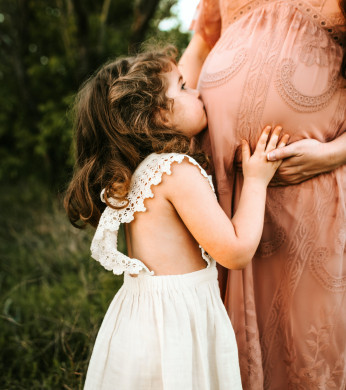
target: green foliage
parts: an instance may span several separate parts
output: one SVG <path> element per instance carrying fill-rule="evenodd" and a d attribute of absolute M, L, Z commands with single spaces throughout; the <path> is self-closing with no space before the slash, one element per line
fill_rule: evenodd
<path fill-rule="evenodd" d="M 73 167 L 72 123 L 69 111 L 78 87 L 90 74 L 109 58 L 127 54 L 133 35 L 134 9 L 138 3 L 146 5 L 145 0 L 0 0 L 0 160 L 0 181 L 2 188 L 0 196 L 0 327 L 0 388 L 10 390 L 31 389 L 81 389 L 95 338 L 106 309 L 123 280 L 111 274 L 90 258 L 89 250 L 92 231 L 78 231 L 69 224 L 59 201 L 52 191 L 65 185 Z M 173 43 L 180 49 L 186 47 L 189 35 L 180 33 L 178 27 L 170 32 L 158 32 L 159 21 L 170 15 L 170 8 L 177 0 L 161 0 L 160 4 L 142 36 L 143 41 L 154 35 L 157 41 Z M 17 183 L 13 188 L 9 183 Z"/>
<path fill-rule="evenodd" d="M 90 258 L 89 250 L 92 231 L 79 231 L 70 225 L 57 199 L 51 199 L 49 193 L 43 192 L 44 188 L 35 186 L 36 192 L 26 193 L 21 186 L 15 190 L 7 188 L 1 201 L 2 219 L 0 226 L 0 246 L 1 250 L 0 273 L 0 373 L 0 389 L 81 389 L 95 338 L 103 317 L 110 302 L 122 282 L 122 278 L 104 270 L 98 263 Z"/>
<path fill-rule="evenodd" d="M 181 32 L 179 24 L 175 27 L 167 31 L 163 31 L 159 29 L 159 25 L 162 20 L 167 18 L 171 18 L 175 16 L 171 10 L 173 6 L 177 3 L 177 0 L 161 0 L 154 16 L 151 20 L 148 30 L 147 37 L 147 41 L 155 43 L 156 42 L 161 45 L 164 45 L 168 43 L 175 45 L 178 49 L 180 54 L 181 54 L 188 44 L 191 38 L 191 33 Z"/>
<path fill-rule="evenodd" d="M 71 119 L 66 115 L 74 95 L 83 80 L 108 59 L 127 54 L 133 38 L 134 18 L 136 7 L 146 6 L 145 0 L 87 0 L 83 1 L 75 0 L 1 0 L 0 14 L 0 81 L 2 86 L 0 94 L 0 156 L 2 163 L 0 169 L 0 180 L 17 179 L 24 176 L 38 176 L 50 186 L 65 182 L 72 169 L 73 158 L 71 154 L 72 130 Z M 158 25 L 161 19 L 170 16 L 170 8 L 177 0 L 149 0 L 153 7 L 157 7 L 156 12 L 141 34 L 142 41 L 154 35 L 158 40 L 174 43 L 181 49 L 186 46 L 189 34 L 182 34 L 177 28 L 171 32 L 159 32 Z"/>

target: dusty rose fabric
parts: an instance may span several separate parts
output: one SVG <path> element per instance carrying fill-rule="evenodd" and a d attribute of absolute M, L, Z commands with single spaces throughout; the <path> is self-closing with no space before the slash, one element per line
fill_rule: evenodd
<path fill-rule="evenodd" d="M 245 390 L 269 389 L 274 390 L 346 389 L 345 351 L 346 347 L 346 292 L 345 247 L 346 230 L 345 197 L 346 192 L 345 177 L 346 168 L 342 167 L 328 174 L 324 174 L 298 185 L 268 189 L 264 230 L 261 242 L 253 262 L 241 271 L 220 270 L 220 285 L 224 294 L 225 304 L 235 329 L 239 350 L 243 384 Z M 272 125 L 281 124 L 291 136 L 290 142 L 305 138 L 313 138 L 323 142 L 332 140 L 346 130 L 346 84 L 339 74 L 342 52 L 339 42 L 343 21 L 336 1 L 266 0 L 245 1 L 241 0 L 202 0 L 194 27 L 213 48 L 202 69 L 199 86 L 208 113 L 210 142 L 215 168 L 217 189 L 220 203 L 229 216 L 236 210 L 242 185 L 242 175 L 234 168 L 238 157 L 237 149 L 243 137 L 254 146 L 263 127 L 268 124 Z"/>

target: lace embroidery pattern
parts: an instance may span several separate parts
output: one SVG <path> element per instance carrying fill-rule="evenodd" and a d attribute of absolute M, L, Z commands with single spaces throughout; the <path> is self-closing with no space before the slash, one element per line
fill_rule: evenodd
<path fill-rule="evenodd" d="M 339 102 L 335 112 L 330 123 L 330 125 L 326 135 L 326 141 L 329 141 L 334 139 L 342 127 L 343 122 L 344 122 L 346 102 L 346 81 L 344 81 L 344 86 L 340 90 Z"/>
<path fill-rule="evenodd" d="M 171 153 L 167 154 L 151 154 L 141 163 L 132 176 L 129 194 L 126 196 L 129 202 L 126 208 L 120 209 L 114 209 L 110 207 L 106 207 L 101 217 L 91 245 L 91 253 L 93 258 L 98 261 L 106 269 L 111 271 L 115 274 L 121 274 L 125 272 L 132 274 L 138 274 L 142 271 L 153 274 L 140 260 L 128 257 L 117 250 L 118 229 L 121 223 L 130 223 L 134 218 L 134 213 L 147 211 L 144 202 L 146 199 L 154 197 L 151 187 L 160 183 L 164 174 L 171 175 L 171 163 L 176 162 L 181 163 L 186 157 L 190 163 L 199 167 L 201 173 L 208 181 L 213 191 L 215 192 L 211 178 L 199 164 L 191 157 L 186 155 Z M 202 257 L 210 267 L 212 261 L 211 257 L 201 248 Z M 119 207 L 119 203 L 111 199 L 110 203 Z M 101 199 L 103 200 L 104 189 L 101 193 Z"/>
<path fill-rule="evenodd" d="M 307 16 L 316 26 L 325 30 L 330 35 L 334 42 L 341 44 L 342 38 L 342 33 L 341 29 L 344 22 L 342 16 L 339 14 L 327 17 L 324 15 L 316 8 L 307 2 L 302 0 L 290 0 L 289 3 L 292 8 L 297 9 L 303 14 Z M 275 3 L 281 6 L 281 4 L 287 5 L 287 1 L 267 0 L 253 0 L 246 2 L 246 5 L 245 5 L 234 12 L 225 10 L 224 15 L 230 15 L 223 24 L 223 31 L 231 24 L 235 23 L 246 15 L 261 7 Z"/>
<path fill-rule="evenodd" d="M 111 271 L 118 276 L 124 272 L 132 274 L 138 274 L 142 271 L 148 272 L 149 274 L 153 274 L 140 260 L 128 257 L 117 250 L 118 236 L 118 230 L 121 222 L 117 214 L 117 211 L 107 206 L 101 217 L 91 245 L 91 256 L 101 264 L 106 270 Z M 130 218 L 130 214 L 128 213 L 128 217 Z"/>
<path fill-rule="evenodd" d="M 346 276 L 340 277 L 336 277 L 332 275 L 326 270 L 324 266 L 330 259 L 330 254 L 328 248 L 321 247 L 316 249 L 312 254 L 309 260 L 309 267 L 312 273 L 320 284 L 326 289 L 334 293 L 339 292 L 346 292 Z"/>
<path fill-rule="evenodd" d="M 221 85 L 225 83 L 230 79 L 240 70 L 242 66 L 245 62 L 247 58 L 247 54 L 245 49 L 242 49 L 236 53 L 234 57 L 233 63 L 227 68 L 222 70 L 215 73 L 209 73 L 205 71 L 202 75 L 200 85 L 204 88 L 209 88 Z"/>
<path fill-rule="evenodd" d="M 273 73 L 280 52 L 279 48 L 282 44 L 284 37 L 284 31 L 280 23 L 288 17 L 289 11 L 289 7 L 283 6 L 279 14 L 274 14 L 280 21 L 275 24 L 276 28 L 275 32 L 269 32 L 263 36 L 257 49 L 251 61 L 242 91 L 242 95 L 237 116 L 237 123 L 235 126 L 239 132 L 239 138 L 245 138 L 253 141 L 257 135 L 257 130 L 261 128 L 261 123 L 260 123 Z M 246 319 L 247 331 L 246 339 L 243 349 L 239 349 L 240 353 L 240 366 L 244 381 L 243 388 L 262 389 L 262 383 L 259 382 L 258 378 L 262 378 L 262 358 L 258 332 L 258 329 L 255 330 L 257 321 L 251 317 L 256 316 L 256 309 L 255 302 L 247 299 L 249 306 L 247 306 L 244 314 Z M 271 241 L 266 249 L 273 244 Z M 251 328 L 248 324 L 252 324 Z"/>
<path fill-rule="evenodd" d="M 308 66 L 312 66 L 312 65 L 316 64 L 322 67 L 329 67 L 329 58 L 335 58 L 337 53 L 336 52 L 337 50 L 335 45 L 332 45 L 322 46 L 320 40 L 314 40 L 307 43 L 301 47 L 299 57 L 300 61 Z M 340 57 L 341 59 L 341 54 Z"/>
<path fill-rule="evenodd" d="M 338 24 L 340 27 L 344 23 L 342 17 L 339 16 L 335 17 L 330 16 L 328 18 L 321 14 L 318 9 L 315 8 L 309 3 L 299 0 L 292 1 L 299 10 L 313 21 L 315 25 L 327 31 L 334 41 L 341 44 L 342 32 L 338 27 Z"/>
<path fill-rule="evenodd" d="M 318 186 L 311 191 L 317 191 L 317 187 L 324 193 L 324 197 L 312 197 L 311 201 L 305 204 L 304 211 L 300 216 L 300 221 L 297 225 L 295 231 L 291 232 L 292 241 L 289 244 L 285 265 L 282 271 L 281 281 L 275 294 L 272 303 L 261 341 L 264 371 L 264 387 L 267 388 L 271 382 L 271 378 L 274 367 L 274 363 L 270 358 L 273 351 L 278 340 L 284 340 L 287 349 L 291 348 L 294 343 L 288 335 L 290 332 L 290 312 L 295 291 L 298 285 L 309 258 L 311 257 L 315 247 L 316 237 L 320 236 L 323 229 L 323 216 L 328 215 L 328 210 L 334 198 L 334 187 L 330 185 L 328 177 L 321 177 L 314 179 L 318 181 Z"/>
<path fill-rule="evenodd" d="M 305 342 L 304 349 L 312 352 L 302 354 L 300 363 L 298 363 L 298 354 L 293 341 L 290 348 L 286 348 L 286 368 L 290 384 L 289 389 L 296 390 L 331 389 L 343 389 L 345 384 L 342 378 L 346 361 L 345 360 L 345 354 L 343 353 L 337 358 L 333 365 L 329 364 L 328 360 L 326 361 L 324 357 L 324 351 L 328 350 L 330 343 L 333 342 L 331 336 L 333 333 L 335 325 L 326 321 L 323 325 L 317 326 L 311 325 L 309 330 L 304 338 Z M 335 318 L 336 313 L 328 313 L 329 315 L 324 314 L 323 318 Z"/>
<path fill-rule="evenodd" d="M 285 211 L 284 206 L 286 202 L 292 201 L 292 200 L 298 204 L 302 201 L 298 192 L 291 186 L 286 187 L 280 187 L 268 188 L 267 193 L 266 208 L 265 213 L 264 226 L 262 238 L 255 255 L 263 258 L 270 257 L 280 250 L 283 244 L 284 245 L 288 238 L 287 230 L 281 225 L 281 221 L 276 217 Z M 268 226 L 269 234 L 265 234 Z"/>
<path fill-rule="evenodd" d="M 267 241 L 263 240 L 261 242 L 256 252 L 256 255 L 261 257 L 264 258 L 272 256 L 282 245 L 286 240 L 287 239 L 287 235 L 284 228 L 280 226 L 279 225 L 275 231 L 275 236 Z"/>
<path fill-rule="evenodd" d="M 277 19 L 276 32 L 268 32 L 261 41 L 252 59 L 242 92 L 242 96 L 237 117 L 238 121 L 235 127 L 239 128 L 240 136 L 251 141 L 255 140 L 259 129 L 261 129 L 261 119 L 274 69 L 279 57 L 279 48 L 282 44 L 284 37 L 284 31 L 280 24 L 287 20 L 289 13 L 289 7 L 283 6 L 279 14 L 274 14 Z"/>
<path fill-rule="evenodd" d="M 345 213 L 340 201 L 331 196 L 336 186 L 336 181 L 333 176 L 329 176 L 326 187 L 318 185 L 311 190 L 311 197 L 305 205 L 306 199 L 310 194 L 310 188 L 291 186 L 294 201 L 288 195 L 288 204 L 292 209 L 285 208 L 285 198 L 277 198 L 277 209 L 271 208 L 272 215 L 276 217 L 277 227 L 281 223 L 279 207 L 283 206 L 283 222 L 287 218 L 293 224 L 288 228 L 285 224 L 287 235 L 284 245 L 279 246 L 276 251 L 279 264 L 274 266 L 278 280 L 277 289 L 271 293 L 270 288 L 264 290 L 272 300 L 261 305 L 261 291 L 256 304 L 253 294 L 253 278 L 256 284 L 264 283 L 260 276 L 249 276 L 248 269 L 243 270 L 240 277 L 235 277 L 232 270 L 229 275 L 228 288 L 231 295 L 234 288 L 239 293 L 243 288 L 243 293 L 239 307 L 228 305 L 239 343 L 239 357 L 245 389 L 261 390 L 275 387 L 274 383 L 277 379 L 277 370 L 283 370 L 282 388 L 293 390 L 333 389 L 333 381 L 340 385 L 334 387 L 340 389 L 345 387 L 345 361 L 333 357 L 329 354 L 337 349 L 342 350 L 342 346 L 324 351 L 325 346 L 320 347 L 316 360 L 314 355 L 317 350 L 306 351 L 306 361 L 300 349 L 311 336 L 306 336 L 309 327 L 305 328 L 304 320 L 295 323 L 300 333 L 293 340 L 291 324 L 296 310 L 312 302 L 306 302 L 303 295 L 306 279 L 310 283 L 309 287 L 317 285 L 309 267 L 309 259 L 321 239 L 326 237 L 331 204 L 337 204 L 338 215 Z M 333 34 L 333 26 L 328 30 L 323 18 L 313 17 L 313 9 L 296 12 L 294 5 L 299 2 L 289 1 L 289 9 L 286 20 L 276 6 L 274 11 L 281 15 L 277 22 L 269 25 L 275 30 L 269 38 L 263 34 L 257 45 L 249 50 L 246 66 L 249 73 L 246 77 L 239 106 L 238 121 L 234 126 L 237 137 L 254 139 L 258 134 L 256 126 L 260 129 L 263 109 L 262 102 L 266 104 L 265 111 L 266 115 L 270 95 L 273 90 L 278 101 L 282 102 L 274 88 L 268 94 L 266 87 L 273 84 L 276 77 L 276 69 L 282 57 L 276 57 L 270 46 L 275 46 L 280 53 L 285 41 L 280 41 L 282 31 L 288 28 L 302 35 L 304 31 L 309 37 L 295 41 L 293 58 L 305 66 L 317 65 L 326 68 L 332 73 L 334 68 L 333 60 L 339 61 L 338 54 L 332 54 L 333 49 L 339 50 L 326 33 Z M 330 113 L 330 128 L 334 136 L 343 129 L 345 117 L 345 103 L 340 103 L 334 116 Z M 316 305 L 333 304 L 341 295 L 320 287 L 317 291 L 325 302 L 316 301 Z M 231 29 L 241 31 L 240 20 L 248 12 L 245 8 L 238 22 L 229 27 L 223 23 L 224 33 L 221 40 Z M 311 320 L 318 332 L 320 315 L 317 310 Z M 341 339 L 341 326 L 336 324 L 335 330 L 339 334 L 331 339 L 331 343 Z M 317 31 L 324 35 L 329 47 L 316 40 L 318 35 Z M 296 347 L 294 365 L 289 365 L 289 353 Z M 312 380 L 313 376 L 329 378 L 326 382 Z M 268 224 L 268 231 L 276 234 L 275 226 Z M 317 387 L 316 383 L 329 383 L 330 387 Z M 266 248 L 274 249 L 273 243 L 264 242 Z M 317 366 L 322 357 L 326 361 L 323 367 Z M 336 323 L 338 313 L 328 318 Z M 274 1 L 257 1 L 257 6 Z M 294 25 L 291 19 L 293 12 L 297 16 Z M 237 73 L 235 80 L 242 79 L 242 74 Z M 258 259 L 258 253 L 253 263 L 262 259 L 262 253 Z M 275 359 L 281 360 L 283 356 L 286 362 L 281 364 Z M 233 179 L 227 182 L 228 188 L 232 186 Z M 264 371 L 265 381 L 263 387 L 262 366 Z M 346 96 L 340 88 L 336 93 Z M 288 111 L 293 114 L 291 106 L 287 105 Z M 310 314 L 310 306 L 306 306 L 306 312 Z M 284 8 L 287 3 L 277 2 Z M 338 250 L 343 251 L 345 247 L 337 246 Z M 286 187 L 282 194 L 290 193 Z M 284 372 L 285 366 L 288 373 L 287 379 Z M 307 6 L 307 2 L 302 2 L 301 7 Z M 338 261 L 342 264 L 342 252 Z M 306 29 L 300 29 L 303 24 L 307 25 Z M 256 2 L 252 1 L 246 4 L 250 6 Z M 271 7 L 263 7 L 265 12 Z M 270 259 L 265 259 L 264 263 L 269 263 Z M 256 316 L 256 308 L 261 315 Z M 315 359 L 313 364 L 309 364 L 311 359 Z M 330 55 L 328 65 L 326 56 Z M 302 302 L 296 302 L 301 297 Z M 261 312 L 264 307 L 265 315 Z M 310 15 L 309 19 L 304 15 Z"/>
<path fill-rule="evenodd" d="M 237 340 L 245 340 L 246 348 L 238 350 L 239 356 L 239 363 L 242 368 L 243 375 L 242 376 L 244 389 L 263 390 L 262 383 L 263 385 L 263 373 L 262 368 L 258 363 L 261 359 L 261 349 L 259 341 L 259 332 L 257 324 L 256 307 L 254 299 L 252 268 L 252 264 L 250 264 L 243 272 L 247 274 L 246 278 L 252 282 L 247 286 L 251 291 L 247 294 L 244 306 L 245 306 L 245 312 L 243 313 L 246 325 L 234 329 Z M 232 323 L 236 324 L 236 322 L 231 318 Z"/>
<path fill-rule="evenodd" d="M 322 94 L 315 96 L 310 96 L 302 94 L 293 84 L 292 80 L 297 66 L 294 63 L 291 59 L 284 59 L 280 64 L 277 71 L 277 76 L 275 82 L 276 87 L 283 100 L 295 110 L 299 112 L 312 112 L 321 110 L 328 105 L 338 87 L 338 72 L 336 71 L 330 74 L 327 89 Z"/>
<path fill-rule="evenodd" d="M 207 88 L 215 87 L 223 84 L 230 80 L 242 68 L 246 61 L 248 56 L 247 51 L 244 47 L 248 34 L 244 32 L 241 37 L 238 36 L 230 29 L 224 33 L 212 50 L 212 54 L 208 56 L 203 67 L 198 87 Z M 226 63 L 231 65 L 218 71 L 213 71 L 214 68 L 225 62 L 225 55 L 229 55 L 230 53 L 232 57 L 227 59 Z M 217 55 L 222 55 L 222 61 L 218 60 Z"/>

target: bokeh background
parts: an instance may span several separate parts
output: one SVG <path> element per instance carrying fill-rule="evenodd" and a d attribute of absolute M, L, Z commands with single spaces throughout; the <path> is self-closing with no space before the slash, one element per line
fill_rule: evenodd
<path fill-rule="evenodd" d="M 69 225 L 62 206 L 64 191 L 71 176 L 74 161 L 72 120 L 70 112 L 72 102 L 80 84 L 106 60 L 133 52 L 144 42 L 165 42 L 175 44 L 181 52 L 191 38 L 187 28 L 196 0 L 145 0 L 0 0 L 0 267 L 0 389 L 82 389 L 88 362 L 98 329 L 109 304 L 122 282 L 122 278 L 104 270 L 97 262 L 91 259 L 89 250 L 93 229 L 80 231 Z"/>

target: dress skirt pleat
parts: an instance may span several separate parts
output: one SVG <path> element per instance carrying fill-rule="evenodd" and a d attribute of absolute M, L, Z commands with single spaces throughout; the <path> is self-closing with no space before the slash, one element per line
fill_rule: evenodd
<path fill-rule="evenodd" d="M 182 275 L 154 276 L 142 274 L 135 278 L 125 273 L 123 285 L 114 298 L 107 312 L 97 337 L 88 370 L 84 390 L 160 390 L 196 389 L 201 390 L 237 390 L 242 388 L 240 377 L 237 348 L 233 329 L 220 297 L 215 263 L 209 267 L 192 273 Z"/>

